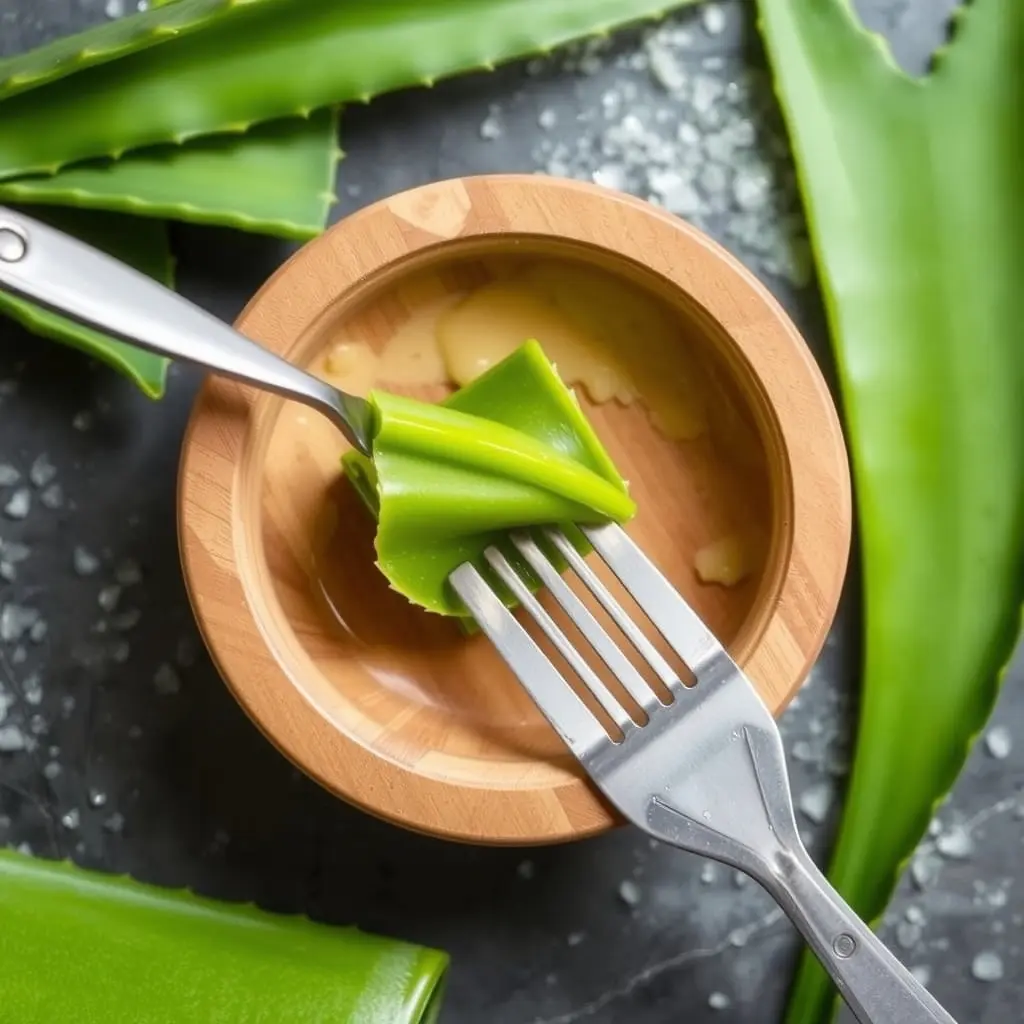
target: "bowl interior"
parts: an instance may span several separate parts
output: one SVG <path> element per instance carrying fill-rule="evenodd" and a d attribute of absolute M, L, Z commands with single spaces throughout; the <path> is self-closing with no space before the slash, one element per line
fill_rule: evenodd
<path fill-rule="evenodd" d="M 454 241 L 422 250 L 346 292 L 303 332 L 286 358 L 356 391 L 371 385 L 436 401 L 452 390 L 420 347 L 442 311 L 490 281 L 513 279 L 545 266 L 556 274 L 583 271 L 598 285 L 632 290 L 672 323 L 673 345 L 653 351 L 643 336 L 622 332 L 613 342 L 623 361 L 657 386 L 657 400 L 595 402 L 584 387 L 576 387 L 582 407 L 629 486 L 640 510 L 628 531 L 695 607 L 742 664 L 763 631 L 785 569 L 789 540 L 785 533 L 788 471 L 772 412 L 755 379 L 721 328 L 675 286 L 628 260 L 589 246 L 537 237 L 505 236 Z M 261 609 L 260 629 L 292 684 L 342 736 L 417 774 L 501 790 L 557 786 L 582 773 L 486 638 L 464 634 L 455 621 L 424 612 L 393 591 L 375 566 L 373 522 L 340 471 L 344 439 L 318 413 L 262 395 L 240 454 L 239 516 L 248 549 L 244 588 Z M 698 437 L 678 439 L 663 417 L 695 405 L 705 412 L 706 428 Z M 699 577 L 726 571 L 739 557 L 746 574 L 736 583 L 707 582 Z M 648 635 L 668 655 L 662 639 L 651 629 Z M 651 413 L 655 405 L 663 411 L 657 426 Z"/>

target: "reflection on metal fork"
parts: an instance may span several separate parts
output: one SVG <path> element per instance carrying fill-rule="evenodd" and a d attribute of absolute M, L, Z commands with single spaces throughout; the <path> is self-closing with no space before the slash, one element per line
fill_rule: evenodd
<path fill-rule="evenodd" d="M 693 609 L 618 526 L 580 527 L 591 545 L 696 681 L 689 687 L 561 530 L 542 530 L 542 542 L 522 530 L 510 534 L 511 543 L 570 620 L 580 639 L 573 641 L 495 546 L 485 552 L 486 566 L 463 565 L 449 577 L 454 590 L 595 783 L 630 822 L 667 843 L 719 860 L 751 875 L 772 894 L 818 956 L 862 1024 L 955 1024 L 953 1019 L 842 900 L 811 860 L 799 839 L 781 739 L 775 721 L 747 677 Z M 613 725 L 610 731 L 494 591 L 491 580 L 503 582 Z M 593 597 L 619 635 L 614 636 L 568 584 L 544 548 L 559 554 Z M 666 687 L 666 700 L 647 681 L 638 662 Z M 631 701 L 622 700 L 600 676 L 603 667 Z"/>

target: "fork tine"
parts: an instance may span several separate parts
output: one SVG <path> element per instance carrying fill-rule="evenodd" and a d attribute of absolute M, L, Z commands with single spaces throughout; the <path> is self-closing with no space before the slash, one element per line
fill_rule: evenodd
<path fill-rule="evenodd" d="M 653 690 L 613 639 L 569 586 L 531 536 L 523 531 L 514 531 L 509 539 L 538 575 L 546 587 L 632 698 L 649 714 L 663 704 Z"/>
<path fill-rule="evenodd" d="M 737 667 L 722 645 L 680 593 L 674 588 L 621 527 L 613 523 L 596 527 L 581 527 L 585 536 L 697 679 L 708 683 L 737 671 Z"/>
<path fill-rule="evenodd" d="M 595 752 L 610 745 L 611 741 L 599 722 L 474 566 L 466 562 L 449 576 L 449 581 L 483 632 L 494 645 L 551 725 L 577 758 L 585 763 Z"/>
<path fill-rule="evenodd" d="M 665 659 L 603 583 L 561 530 L 547 527 L 544 532 L 616 624 L 650 666 L 665 686 L 676 696 L 684 692 L 685 687 L 678 674 Z"/>
<path fill-rule="evenodd" d="M 524 608 L 533 618 L 618 727 L 625 733 L 636 726 L 632 719 L 533 594 L 497 548 L 489 547 L 484 552 L 484 558 L 511 591 Z"/>

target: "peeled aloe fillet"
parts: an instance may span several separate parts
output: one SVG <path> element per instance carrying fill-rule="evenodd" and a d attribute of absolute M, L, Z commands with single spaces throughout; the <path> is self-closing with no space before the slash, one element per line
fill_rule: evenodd
<path fill-rule="evenodd" d="M 1018 0 L 977 0 L 959 10 L 952 39 L 928 75 L 917 81 L 900 72 L 878 38 L 866 32 L 841 0 L 759 0 L 761 23 L 782 107 L 790 129 L 831 328 L 855 476 L 864 578 L 864 675 L 856 753 L 843 820 L 829 871 L 832 882 L 864 919 L 877 921 L 891 896 L 898 873 L 924 834 L 938 802 L 955 782 L 975 737 L 987 720 L 1020 629 L 1024 581 L 1024 217 L 1020 177 L 1024 159 L 1024 5 Z M 821 1024 L 835 1005 L 835 989 L 809 954 L 802 963 L 786 1020 L 792 1024 Z"/>
<path fill-rule="evenodd" d="M 433 1024 L 440 1007 L 448 960 L 443 953 L 359 931 L 316 924 L 305 918 L 269 914 L 250 905 L 229 904 L 78 868 L 69 863 L 40 860 L 0 850 L 0 1019 L 21 1024 L 55 1024 L 59 1022 L 130 1022 L 134 1024 L 285 1024 Z"/>
<path fill-rule="evenodd" d="M 289 118 L 256 125 L 243 136 L 218 135 L 194 139 L 184 146 L 172 145 L 135 150 L 116 160 L 100 160 L 71 165 L 56 174 L 9 179 L 0 183 L 0 201 L 68 206 L 116 211 L 142 216 L 214 224 L 301 241 L 315 237 L 324 229 L 332 203 L 337 161 L 341 154 L 337 146 L 337 108 L 321 108 L 307 118 Z"/>
<path fill-rule="evenodd" d="M 664 13 L 665 0 L 377 0 L 373 2 L 252 0 L 216 10 L 203 26 L 172 35 L 155 45 L 146 35 L 139 36 L 140 53 L 124 44 L 117 59 L 93 64 L 58 79 L 68 65 L 47 72 L 24 57 L 38 86 L 5 98 L 0 106 L 0 177 L 53 172 L 73 161 L 120 155 L 133 148 L 182 141 L 204 134 L 242 131 L 257 122 L 307 113 L 314 108 L 369 98 L 381 92 L 418 84 L 551 48 L 575 38 Z M 182 0 L 146 15 L 186 18 L 200 10 L 199 0 Z M 23 68 L 16 76 L 0 67 L 0 75 L 21 83 L 29 73 Z M 65 53 L 77 50 L 74 41 L 64 41 Z"/>
<path fill-rule="evenodd" d="M 636 512 L 625 485 L 568 388 L 560 380 L 537 342 L 531 340 L 441 404 L 433 406 L 390 395 L 370 393 L 379 417 L 370 460 L 355 451 L 343 456 L 343 468 L 378 523 L 375 543 L 379 567 L 394 588 L 411 601 L 439 614 L 463 616 L 465 611 L 447 583 L 448 574 L 466 561 L 481 562 L 485 547 L 502 543 L 508 529 L 542 524 L 626 521 Z"/>
<path fill-rule="evenodd" d="M 173 285 L 173 264 L 165 223 L 155 220 L 141 221 L 115 214 L 104 214 L 87 211 L 50 209 L 31 212 L 34 217 L 70 234 L 117 258 L 169 286 Z M 88 353 L 129 377 L 151 398 L 160 398 L 164 391 L 168 360 L 124 343 L 0 290 L 0 311 L 23 325 L 35 334 L 59 341 Z"/>

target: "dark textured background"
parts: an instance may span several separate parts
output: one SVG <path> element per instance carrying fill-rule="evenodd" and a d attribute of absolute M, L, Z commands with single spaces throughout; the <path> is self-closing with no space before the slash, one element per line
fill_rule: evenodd
<path fill-rule="evenodd" d="M 151 404 L 124 381 L 73 352 L 0 323 L 0 459 L 25 472 L 41 452 L 54 462 L 66 502 L 58 511 L 39 506 L 21 523 L 0 519 L 0 537 L 32 546 L 15 584 L 0 584 L 0 599 L 39 608 L 48 625 L 47 635 L 16 665 L 13 645 L 0 645 L 0 683 L 16 697 L 8 716 L 38 736 L 34 751 L 0 755 L 0 841 L 144 879 L 341 922 L 445 948 L 455 960 L 443 1021 L 465 1024 L 487 1018 L 495 1024 L 717 1021 L 756 1024 L 778 1020 L 799 946 L 764 894 L 688 854 L 654 848 L 632 830 L 569 847 L 529 851 L 468 848 L 406 834 L 348 809 L 299 775 L 263 740 L 232 701 L 198 644 L 180 575 L 175 536 L 175 477 L 181 434 L 199 375 L 175 370 L 165 402 Z M 928 970 L 931 987 L 962 1023 L 999 1024 L 1019 1018 L 1024 982 L 1020 945 L 1024 896 L 1018 883 L 1024 825 L 1018 794 L 1024 784 L 1024 735 L 1006 759 L 993 758 L 980 743 L 949 802 L 938 811 L 945 836 L 964 828 L 971 847 L 963 857 L 921 851 L 932 875 L 921 885 L 903 882 L 884 934 L 909 965 Z M 597 97 L 608 69 L 582 85 L 567 75 L 528 76 L 518 67 L 390 97 L 345 115 L 340 215 L 378 196 L 439 177 L 484 170 L 533 170 L 539 106 Z M 274 240 L 178 225 L 173 228 L 183 293 L 229 320 L 290 249 Z M 827 738 L 840 753 L 851 725 L 856 674 L 856 581 L 851 579 L 843 613 L 805 695 L 783 721 L 789 750 Z M 106 18 L 103 0 L 0 0 L 0 48 L 13 52 Z M 923 0 L 869 7 L 868 20 L 894 37 L 897 57 L 912 67 L 941 39 L 943 4 Z M 119 608 L 141 610 L 125 662 L 116 661 L 110 632 L 96 633 L 98 591 L 127 557 L 142 564 L 143 582 L 125 588 Z M 794 294 L 771 281 L 827 365 L 826 342 L 815 292 Z M 1017 734 L 1024 719 L 1020 664 L 1009 679 L 994 720 Z M 752 63 L 761 61 L 749 6 L 735 4 L 729 14 L 745 25 L 727 44 Z M 972 976 L 972 960 L 988 950 L 1003 958 L 1004 980 L 985 983 Z M 72 551 L 80 544 L 101 557 L 101 570 L 87 578 L 72 572 Z M 505 105 L 502 138 L 483 141 L 479 126 L 497 101 Z M 821 781 L 818 765 L 792 759 L 796 794 Z M 820 828 L 803 820 L 814 852 L 826 850 L 839 803 Z M 152 680 L 164 662 L 176 666 L 181 692 L 164 695 Z M 616 895 L 626 878 L 639 886 L 640 903 L 631 910 Z M 727 996 L 728 1009 L 709 1006 L 711 992 Z M 34 673 L 43 686 L 40 704 L 32 698 Z M 92 419 L 88 430 L 73 425 L 83 411 Z"/>

